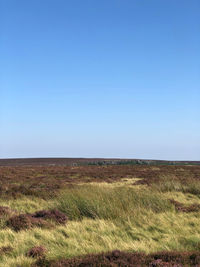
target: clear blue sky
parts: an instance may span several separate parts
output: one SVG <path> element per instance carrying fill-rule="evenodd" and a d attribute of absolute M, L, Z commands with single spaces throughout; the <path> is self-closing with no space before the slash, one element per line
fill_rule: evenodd
<path fill-rule="evenodd" d="M 0 158 L 15 157 L 110 157 L 200 160 L 200 0 L 56 0 L 0 0 Z"/>

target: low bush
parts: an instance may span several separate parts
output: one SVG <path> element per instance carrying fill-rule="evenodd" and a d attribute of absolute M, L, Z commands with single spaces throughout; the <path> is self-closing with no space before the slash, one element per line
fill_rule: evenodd
<path fill-rule="evenodd" d="M 52 224 L 48 221 L 53 221 L 59 224 L 65 224 L 67 221 L 67 216 L 63 213 L 58 210 L 54 209 L 50 210 L 43 210 L 30 214 L 22 214 L 13 216 L 7 220 L 7 226 L 11 228 L 16 231 L 18 231 L 32 228 L 33 227 L 42 227 L 51 228 Z"/>
<path fill-rule="evenodd" d="M 17 231 L 29 229 L 33 227 L 41 227 L 50 228 L 51 226 L 51 224 L 50 223 L 45 221 L 41 219 L 32 217 L 30 214 L 19 214 L 21 215 L 16 215 L 12 217 L 7 220 L 7 226 L 14 230 L 15 231 Z"/>
<path fill-rule="evenodd" d="M 13 251 L 13 248 L 10 246 L 4 246 L 0 247 L 0 256 L 6 254 L 8 254 Z"/>
<path fill-rule="evenodd" d="M 36 246 L 32 248 L 26 253 L 26 256 L 35 258 L 39 258 L 44 257 L 47 250 L 46 249 L 44 246 Z"/>
<path fill-rule="evenodd" d="M 8 207 L 6 206 L 0 206 L 0 218 L 4 216 L 10 215 L 13 211 Z"/>
<path fill-rule="evenodd" d="M 51 261 L 44 259 L 40 259 L 35 263 L 31 266 L 38 267 L 89 267 L 132 267 L 141 266 L 158 267 L 156 266 L 163 267 L 171 267 L 194 266 L 199 266 L 200 262 L 200 253 L 198 252 L 195 253 L 191 252 L 163 252 L 152 254 L 147 255 L 143 253 L 115 251 L 110 252 L 98 254 L 91 254 L 81 257 L 76 257 L 76 258 Z"/>
<path fill-rule="evenodd" d="M 65 224 L 67 221 L 67 216 L 63 213 L 58 210 L 54 209 L 50 210 L 44 210 L 38 211 L 31 215 L 32 217 L 37 218 L 47 219 L 52 220 L 58 223 L 59 224 Z"/>
<path fill-rule="evenodd" d="M 170 202 L 174 205 L 176 210 L 179 212 L 188 212 L 186 213 L 192 212 L 196 212 L 200 211 L 200 204 L 195 203 L 191 205 L 187 206 L 179 202 L 174 200 L 175 199 L 170 199 Z"/>
<path fill-rule="evenodd" d="M 184 179 L 189 182 L 194 181 L 193 185 L 188 187 L 188 190 L 192 193 L 200 195 L 200 185 L 196 186 L 195 185 L 196 180 L 199 183 L 200 166 L 167 166 L 161 165 L 157 166 L 137 165 L 120 165 L 98 166 L 75 166 L 77 167 L 69 166 L 29 166 L 16 166 L 4 167 L 0 166 L 0 196 L 5 199 L 12 198 L 18 198 L 24 196 L 34 196 L 47 199 L 57 196 L 59 190 L 64 188 L 71 184 L 94 182 L 112 182 L 119 181 L 123 178 L 143 178 L 136 183 L 151 185 L 152 184 L 157 184 L 160 178 L 165 177 L 165 181 L 171 180 L 172 176 L 174 180 L 179 181 L 183 184 Z M 167 185 L 165 190 L 171 190 L 174 185 Z"/>

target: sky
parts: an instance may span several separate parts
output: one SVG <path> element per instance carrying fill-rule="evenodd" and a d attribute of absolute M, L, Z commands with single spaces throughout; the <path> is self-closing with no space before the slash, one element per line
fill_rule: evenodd
<path fill-rule="evenodd" d="M 0 158 L 51 157 L 101 157 L 182 160 L 200 160 L 200 0 L 56 0 L 0 0 Z"/>

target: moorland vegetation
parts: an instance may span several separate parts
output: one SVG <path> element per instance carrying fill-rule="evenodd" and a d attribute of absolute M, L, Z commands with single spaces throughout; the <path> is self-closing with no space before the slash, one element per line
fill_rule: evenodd
<path fill-rule="evenodd" d="M 200 166 L 180 165 L 171 166 L 165 165 L 122 165 L 116 165 L 52 166 L 0 166 L 0 266 L 90 266 L 198 266 L 200 259 Z"/>

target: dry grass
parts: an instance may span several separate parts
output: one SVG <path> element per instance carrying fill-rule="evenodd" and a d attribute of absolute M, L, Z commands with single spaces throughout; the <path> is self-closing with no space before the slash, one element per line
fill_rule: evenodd
<path fill-rule="evenodd" d="M 0 266 L 22 266 L 30 266 L 36 259 L 28 256 L 28 252 L 35 247 L 46 247 L 45 257 L 49 265 L 52 260 L 58 260 L 62 258 L 70 258 L 91 253 L 101 253 L 118 249 L 122 251 L 152 253 L 164 251 L 200 251 L 200 213 L 198 209 L 191 210 L 194 206 L 199 208 L 200 200 L 199 193 L 200 183 L 199 166 L 161 166 L 157 167 L 147 166 L 108 166 L 104 167 L 88 166 L 74 168 L 68 167 L 52 167 L 16 168 L 12 167 L 0 168 L 1 186 L 7 186 L 8 198 L 5 198 L 6 192 L 2 193 L 0 200 L 0 247 L 10 247 L 9 251 L 0 253 Z M 43 220 L 51 224 L 51 228 L 44 228 L 39 224 L 34 227 L 26 227 L 17 232 L 9 228 L 7 222 L 13 218 L 19 218 L 19 223 L 23 223 L 20 218 L 28 215 L 37 220 Z M 20 192 L 21 185 L 35 190 L 36 194 L 30 194 L 25 191 Z M 178 211 L 175 204 L 185 208 L 191 207 L 183 212 Z M 51 189 L 51 178 L 54 194 L 48 194 L 43 191 Z M 67 223 L 62 225 L 57 224 L 56 218 Z M 9 193 L 14 186 L 16 194 Z M 168 199 L 172 199 L 176 202 L 172 203 Z M 65 220 L 66 215 L 69 220 Z"/>

